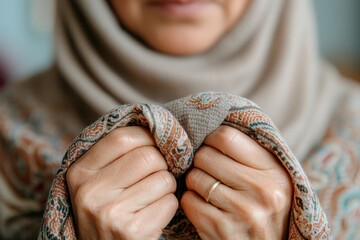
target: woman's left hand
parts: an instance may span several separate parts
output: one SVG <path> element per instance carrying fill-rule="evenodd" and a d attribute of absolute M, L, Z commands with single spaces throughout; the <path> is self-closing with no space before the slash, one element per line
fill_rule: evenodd
<path fill-rule="evenodd" d="M 221 126 L 206 138 L 204 144 L 197 152 L 194 159 L 194 168 L 187 174 L 186 183 L 188 188 L 181 200 L 181 205 L 189 220 L 193 223 L 202 239 L 283 239 L 287 237 L 289 217 L 293 190 L 290 176 L 275 157 L 248 136 L 232 127 Z M 217 181 L 221 182 L 209 195 L 209 191 Z M 209 202 L 205 201 L 208 196 Z"/>

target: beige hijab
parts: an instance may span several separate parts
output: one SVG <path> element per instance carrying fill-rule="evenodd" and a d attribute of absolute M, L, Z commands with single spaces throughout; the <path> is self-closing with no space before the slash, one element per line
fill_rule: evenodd
<path fill-rule="evenodd" d="M 259 105 L 272 119 L 298 158 L 302 160 L 315 144 L 322 138 L 342 92 L 339 82 L 340 76 L 330 67 L 321 62 L 319 58 L 314 29 L 314 22 L 310 0 L 252 0 L 244 16 L 234 28 L 212 49 L 202 54 L 188 57 L 173 57 L 152 50 L 138 41 L 121 27 L 114 13 L 106 1 L 100 0 L 79 0 L 75 1 L 61 0 L 59 6 L 57 37 L 57 62 L 61 73 L 69 84 L 97 113 L 101 114 L 123 103 L 135 102 L 164 103 L 193 93 L 210 90 L 236 94 L 250 99 Z"/>

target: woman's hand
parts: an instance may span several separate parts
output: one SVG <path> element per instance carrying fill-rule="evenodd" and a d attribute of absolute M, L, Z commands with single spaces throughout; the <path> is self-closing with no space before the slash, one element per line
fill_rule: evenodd
<path fill-rule="evenodd" d="M 176 180 L 167 170 L 167 165 L 162 155 L 155 147 L 154 141 L 148 130 L 141 127 L 127 127 L 115 130 L 98 142 L 92 148 L 70 167 L 67 173 L 67 182 L 70 194 L 77 227 L 77 233 L 81 239 L 158 239 L 163 229 L 173 217 L 178 207 L 178 201 L 173 193 L 176 189 Z"/>
<path fill-rule="evenodd" d="M 221 126 L 205 139 L 204 145 L 195 153 L 194 168 L 187 174 L 186 183 L 189 190 L 182 196 L 181 205 L 190 221 L 193 223 L 202 239 L 285 239 L 287 235 L 289 216 L 293 190 L 290 177 L 273 155 L 264 149 L 249 137 L 232 127 Z M 222 182 L 210 193 L 209 203 L 205 200 L 210 189 L 216 181 Z"/>

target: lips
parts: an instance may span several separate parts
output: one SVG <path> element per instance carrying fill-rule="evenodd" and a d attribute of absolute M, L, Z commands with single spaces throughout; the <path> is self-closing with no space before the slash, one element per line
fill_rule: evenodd
<path fill-rule="evenodd" d="M 157 4 L 162 4 L 173 3 L 184 4 L 194 2 L 207 2 L 207 0 L 153 0 L 149 1 L 150 3 Z"/>
<path fill-rule="evenodd" d="M 149 5 L 154 8 L 158 9 L 165 13 L 170 14 L 175 17 L 175 16 L 182 17 L 190 17 L 194 16 L 198 14 L 205 9 L 210 5 L 211 1 L 207 0 L 151 0 L 153 1 L 149 1 Z"/>

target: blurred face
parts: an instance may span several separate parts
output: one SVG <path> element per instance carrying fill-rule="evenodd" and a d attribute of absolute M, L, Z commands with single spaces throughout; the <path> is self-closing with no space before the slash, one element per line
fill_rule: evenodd
<path fill-rule="evenodd" d="M 251 0 L 111 0 L 112 5 L 120 21 L 125 28 L 142 40 L 153 49 L 167 54 L 176 55 L 187 55 L 199 53 L 207 50 L 211 47 L 237 22 L 244 12 L 248 3 Z"/>

